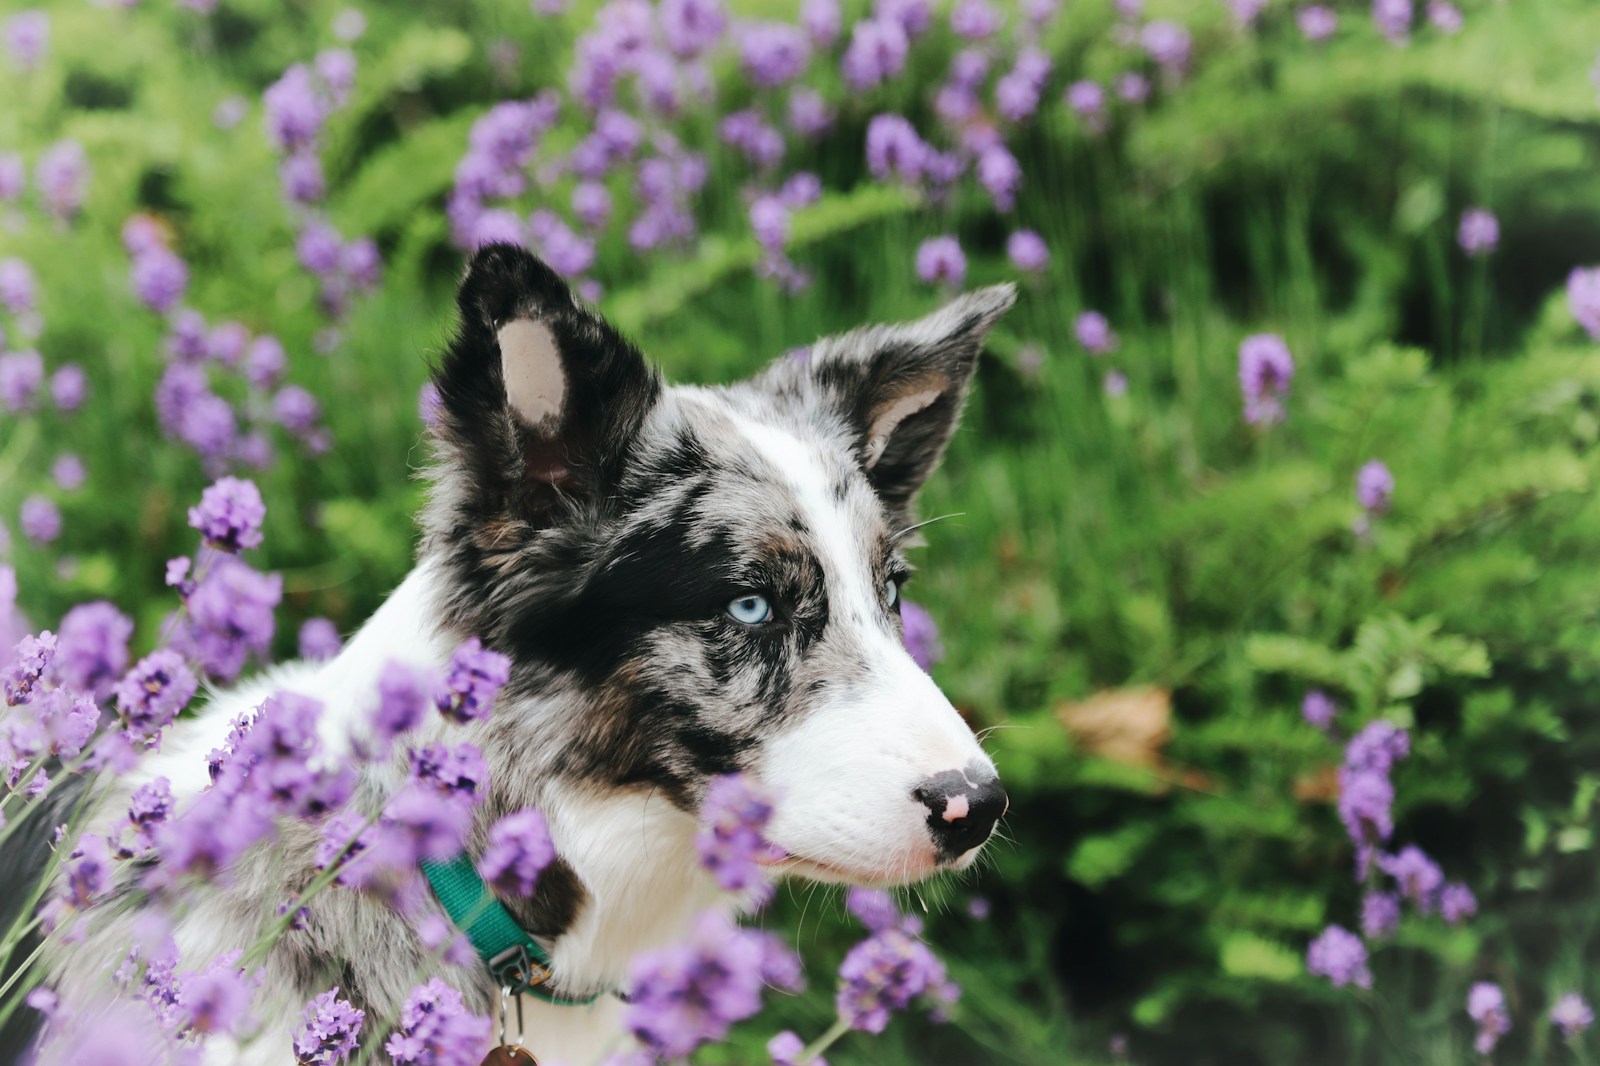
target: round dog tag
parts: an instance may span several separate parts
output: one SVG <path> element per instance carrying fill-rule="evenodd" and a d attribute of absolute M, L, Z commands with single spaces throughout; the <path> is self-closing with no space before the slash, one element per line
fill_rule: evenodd
<path fill-rule="evenodd" d="M 482 1066 L 538 1066 L 537 1062 L 532 1053 L 519 1046 L 509 1045 L 503 1045 L 492 1050 L 483 1061 Z"/>

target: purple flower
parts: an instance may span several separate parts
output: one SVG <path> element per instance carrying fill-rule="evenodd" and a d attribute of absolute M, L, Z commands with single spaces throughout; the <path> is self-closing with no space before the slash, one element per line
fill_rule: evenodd
<path fill-rule="evenodd" d="M 834 116 L 833 110 L 822 95 L 813 89 L 803 86 L 797 86 L 790 93 L 788 102 L 787 121 L 790 129 L 799 137 L 809 139 L 817 137 L 828 129 L 832 124 Z"/>
<path fill-rule="evenodd" d="M 76 141 L 64 140 L 55 143 L 42 154 L 36 166 L 35 182 L 47 211 L 64 221 L 71 221 L 81 207 L 86 194 L 89 177 L 89 163 L 84 149 Z"/>
<path fill-rule="evenodd" d="M 1380 855 L 1377 861 L 1379 868 L 1394 879 L 1402 895 L 1414 902 L 1423 913 L 1430 913 L 1436 904 L 1439 892 L 1444 882 L 1443 875 L 1437 864 L 1416 846 L 1408 845 L 1395 855 Z"/>
<path fill-rule="evenodd" d="M 215 678 L 226 681 L 237 677 L 250 654 L 265 656 L 274 632 L 274 610 L 282 598 L 282 577 L 262 574 L 232 556 L 222 556 L 188 598 L 190 625 L 175 638 Z"/>
<path fill-rule="evenodd" d="M 103 698 L 109 696 L 128 664 L 128 643 L 134 628 L 133 622 L 108 601 L 97 601 L 73 607 L 63 618 L 60 626 L 55 666 L 62 683 L 72 688 Z"/>
<path fill-rule="evenodd" d="M 1009 212 L 1014 206 L 1016 192 L 1022 181 L 1021 167 L 1014 155 L 1001 144 L 996 142 L 983 149 L 979 154 L 977 162 L 977 178 L 979 183 L 988 192 L 996 207 L 1003 212 Z"/>
<path fill-rule="evenodd" d="M 800 13 L 800 23 L 807 33 L 813 45 L 820 49 L 830 48 L 839 38 L 842 28 L 842 16 L 838 0 L 803 0 Z"/>
<path fill-rule="evenodd" d="M 386 753 L 396 737 L 421 725 L 431 707 L 438 680 L 434 672 L 392 660 L 382 666 L 378 681 L 378 704 L 372 716 L 371 722 L 379 753 Z"/>
<path fill-rule="evenodd" d="M 839 1017 L 855 1029 L 872 1033 L 882 1033 L 892 1012 L 903 1009 L 918 997 L 929 996 L 943 1003 L 953 1002 L 960 990 L 948 980 L 944 965 L 917 935 L 919 925 L 911 918 L 878 929 L 848 952 L 839 969 L 839 985 L 835 1002 Z"/>
<path fill-rule="evenodd" d="M 1285 413 L 1283 403 L 1287 398 L 1294 371 L 1293 358 L 1282 338 L 1274 334 L 1257 334 L 1245 338 L 1239 349 L 1239 378 L 1244 400 L 1244 413 L 1247 422 L 1258 425 L 1271 425 L 1282 421 Z"/>
<path fill-rule="evenodd" d="M 431 801 L 435 807 L 440 796 L 453 802 L 449 805 L 468 808 L 483 801 L 488 780 L 488 768 L 479 748 L 469 743 L 464 743 L 452 748 L 439 744 L 431 744 L 408 751 L 412 781 L 425 794 L 431 794 Z"/>
<path fill-rule="evenodd" d="M 436 706 L 445 717 L 459 723 L 487 719 L 491 713 L 494 697 L 510 677 L 510 659 L 503 654 L 483 647 L 479 639 L 473 636 L 460 646 L 452 656 L 445 678 L 435 697 Z"/>
<path fill-rule="evenodd" d="M 1372 17 L 1379 30 L 1392 44 L 1402 45 L 1407 42 L 1413 17 L 1412 0 L 1373 0 L 1372 9 Z"/>
<path fill-rule="evenodd" d="M 1494 250 L 1499 241 L 1499 228 L 1497 218 L 1485 208 L 1470 208 L 1461 215 L 1458 231 L 1458 244 L 1468 255 L 1477 256 L 1486 255 Z"/>
<path fill-rule="evenodd" d="M 1074 332 L 1079 343 L 1092 355 L 1103 355 L 1118 348 L 1119 340 L 1104 316 L 1097 311 L 1087 311 L 1078 315 L 1074 323 Z"/>
<path fill-rule="evenodd" d="M 772 1037 L 766 1044 L 766 1049 L 775 1066 L 800 1066 L 800 1057 L 805 1048 L 805 1044 L 797 1034 L 790 1030 L 785 1030 Z M 807 1065 L 826 1066 L 826 1061 L 816 1057 L 806 1060 Z"/>
<path fill-rule="evenodd" d="M 1488 982 L 1479 982 L 1470 987 L 1466 1011 L 1477 1026 L 1474 1047 L 1480 1055 L 1488 1055 L 1501 1038 L 1511 1029 L 1511 1021 L 1506 1007 L 1504 993 L 1498 985 Z"/>
<path fill-rule="evenodd" d="M 46 693 L 36 707 L 39 723 L 48 738 L 51 753 L 71 759 L 81 753 L 98 726 L 101 712 L 92 695 L 74 695 L 67 690 L 58 688 Z"/>
<path fill-rule="evenodd" d="M 279 163 L 280 184 L 285 198 L 292 203 L 313 204 L 320 202 L 326 196 L 326 184 L 320 159 L 311 148 L 302 146 L 289 154 Z"/>
<path fill-rule="evenodd" d="M 555 859 L 555 850 L 546 820 L 540 810 L 529 808 L 502 818 L 490 828 L 486 847 L 477 867 L 481 876 L 503 895 L 526 897 L 533 895 L 539 875 Z"/>
<path fill-rule="evenodd" d="M 1391 936 L 1398 926 L 1401 914 L 1400 897 L 1393 893 L 1369 891 L 1363 895 L 1361 915 L 1362 936 L 1370 940 L 1383 939 Z"/>
<path fill-rule="evenodd" d="M 14 152 L 0 152 L 0 202 L 14 202 L 20 199 L 26 187 L 26 166 L 21 156 Z"/>
<path fill-rule="evenodd" d="M 913 660 L 926 672 L 930 672 L 935 664 L 944 658 L 944 649 L 940 641 L 938 627 L 931 614 L 924 608 L 910 601 L 902 599 L 899 603 L 903 630 L 902 641 Z"/>
<path fill-rule="evenodd" d="M 901 912 L 887 892 L 875 889 L 851 888 L 846 893 L 847 909 L 871 932 L 879 932 L 898 926 L 902 920 Z"/>
<path fill-rule="evenodd" d="M 43 359 L 37 351 L 23 351 L 0 354 L 0 405 L 14 413 L 31 409 L 36 406 L 37 400 L 44 378 Z"/>
<path fill-rule="evenodd" d="M 791 953 L 769 935 L 736 927 L 728 918 L 714 911 L 701 915 L 688 942 L 636 956 L 630 970 L 630 997 L 624 1024 L 640 1042 L 662 1059 L 681 1059 L 703 1043 L 724 1038 L 731 1024 L 759 1012 L 762 986 L 768 982 L 794 985 L 798 967 Z"/>
<path fill-rule="evenodd" d="M 702 865 L 713 873 L 718 884 L 727 891 L 742 892 L 762 882 L 759 861 L 769 852 L 763 833 L 773 814 L 773 804 L 770 796 L 761 786 L 742 773 L 715 777 L 710 782 L 700 810 L 700 826 L 695 841 Z"/>
<path fill-rule="evenodd" d="M 86 399 L 88 390 L 87 377 L 82 368 L 76 364 L 65 364 L 51 376 L 50 386 L 53 402 L 60 412 L 69 413 L 76 411 Z"/>
<path fill-rule="evenodd" d="M 41 495 L 33 495 L 24 499 L 21 505 L 18 521 L 20 529 L 29 540 L 40 545 L 51 543 L 60 536 L 63 526 L 62 517 L 58 508 L 50 499 Z"/>
<path fill-rule="evenodd" d="M 164 247 L 156 247 L 141 253 L 134 258 L 130 277 L 132 289 L 137 298 L 153 311 L 164 314 L 176 306 L 183 296 L 188 284 L 188 268 L 183 259 Z"/>
<path fill-rule="evenodd" d="M 356 72 L 356 58 L 348 49 L 336 48 L 322 51 L 316 55 L 313 62 L 315 74 L 333 108 L 341 107 L 347 102 L 349 93 L 353 86 Z"/>
<path fill-rule="evenodd" d="M 1386 775 L 1395 763 L 1408 757 L 1410 749 L 1409 733 L 1386 720 L 1378 719 L 1364 727 L 1348 743 L 1344 758 L 1345 767 L 1355 770 L 1373 770 Z"/>
<path fill-rule="evenodd" d="M 577 184 L 572 193 L 571 204 L 574 215 L 584 227 L 593 230 L 603 229 L 610 216 L 612 208 L 612 198 L 606 187 L 598 182 L 586 181 Z"/>
<path fill-rule="evenodd" d="M 991 917 L 992 905 L 987 898 L 979 896 L 971 899 L 968 903 L 966 909 L 968 915 L 975 920 L 984 921 Z"/>
<path fill-rule="evenodd" d="M 306 620 L 301 626 L 298 636 L 298 650 L 301 658 L 316 661 L 328 660 L 336 656 L 341 649 L 342 643 L 339 633 L 333 622 L 323 617 L 314 617 Z"/>
<path fill-rule="evenodd" d="M 358 1038 L 365 1019 L 365 1012 L 354 1007 L 350 1002 L 338 998 L 338 986 L 309 1000 L 302 1011 L 302 1025 L 293 1033 L 293 1048 L 296 1060 L 303 1066 L 335 1066 L 346 1061 L 359 1045 Z M 340 16 L 353 14 L 360 15 L 351 9 Z"/>
<path fill-rule="evenodd" d="M 1237 26 L 1241 29 L 1247 30 L 1252 28 L 1266 6 L 1267 0 L 1229 0 L 1229 6 Z"/>
<path fill-rule="evenodd" d="M 206 971 L 184 974 L 180 979 L 179 1015 L 183 1029 L 193 1033 L 210 1034 L 243 1032 L 251 1023 L 247 1015 L 257 982 L 247 979 L 237 967 L 238 951 L 219 957 Z"/>
<path fill-rule="evenodd" d="M 1447 34 L 1456 34 L 1463 26 L 1463 15 L 1455 5 L 1444 0 L 1429 0 L 1426 11 L 1428 20 L 1437 28 Z"/>
<path fill-rule="evenodd" d="M 1140 32 L 1139 41 L 1144 50 L 1169 76 L 1178 77 L 1186 72 L 1190 58 L 1191 40 L 1188 31 L 1176 23 L 1158 20 L 1146 24 Z"/>
<path fill-rule="evenodd" d="M 927 31 L 932 23 L 932 0 L 875 0 L 873 7 L 873 17 L 878 20 L 891 22 L 900 26 L 909 39 L 915 39 Z"/>
<path fill-rule="evenodd" d="M 22 316 L 30 313 L 35 309 L 36 285 L 32 268 L 23 260 L 16 258 L 0 259 L 0 304 L 13 315 Z"/>
<path fill-rule="evenodd" d="M 161 649 L 141 659 L 115 687 L 118 709 L 124 725 L 132 736 L 146 741 L 153 740 L 189 701 L 198 689 L 197 680 L 181 656 L 171 649 Z"/>
<path fill-rule="evenodd" d="M 752 203 L 749 212 L 751 225 L 758 242 L 770 253 L 780 252 L 788 240 L 791 217 L 789 209 L 776 196 L 760 196 Z"/>
<path fill-rule="evenodd" d="M 1125 72 L 1117 77 L 1115 84 L 1115 90 L 1119 98 L 1126 102 L 1136 104 L 1144 102 L 1150 94 L 1150 84 L 1147 78 L 1136 72 Z"/>
<path fill-rule="evenodd" d="M 419 389 L 417 401 L 417 411 L 419 420 L 429 427 L 435 425 L 438 421 L 442 407 L 442 401 L 437 387 L 431 381 L 426 383 Z"/>
<path fill-rule="evenodd" d="M 1337 30 L 1337 13 L 1329 7 L 1319 4 L 1314 4 L 1300 9 L 1296 14 L 1296 21 L 1300 32 L 1305 39 L 1315 42 L 1324 40 L 1332 36 Z"/>
<path fill-rule="evenodd" d="M 1313 689 L 1307 692 L 1302 702 L 1302 715 L 1307 722 L 1320 730 L 1327 731 L 1337 713 L 1337 705 L 1328 695 L 1320 690 Z"/>
<path fill-rule="evenodd" d="M 966 272 L 966 261 L 958 240 L 953 236 L 945 235 L 925 240 L 918 248 L 915 261 L 916 273 L 921 280 L 930 284 L 938 283 L 951 287 L 962 285 Z"/>
<path fill-rule="evenodd" d="M 280 389 L 273 398 L 273 412 L 275 420 L 290 433 L 298 437 L 308 437 L 314 433 L 321 413 L 320 406 L 310 392 L 299 386 L 290 384 Z"/>
<path fill-rule="evenodd" d="M 1329 925 L 1309 946 L 1307 957 L 1307 969 L 1312 975 L 1326 976 L 1336 988 L 1351 984 L 1361 988 L 1371 988 L 1372 976 L 1368 966 L 1367 951 L 1359 937 L 1338 925 Z"/>
<path fill-rule="evenodd" d="M 859 92 L 871 88 L 898 75 L 904 68 L 909 49 L 909 41 L 905 30 L 898 22 L 877 18 L 859 21 L 853 29 L 850 43 L 842 60 L 841 67 L 845 79 L 850 88 Z"/>
<path fill-rule="evenodd" d="M 167 777 L 158 777 L 135 788 L 130 797 L 128 822 L 133 831 L 139 852 L 147 850 L 152 846 L 151 832 L 154 828 L 168 821 L 175 809 L 175 801 Z"/>
<path fill-rule="evenodd" d="M 1576 992 L 1568 992 L 1560 997 L 1552 1007 L 1549 1014 L 1550 1020 L 1560 1031 L 1564 1039 L 1572 1040 L 1590 1027 L 1594 1021 L 1594 1012 L 1590 1005 Z"/>
<path fill-rule="evenodd" d="M 243 360 L 243 372 L 247 380 L 258 389 L 267 390 L 281 377 L 287 366 L 287 356 L 282 344 L 273 335 L 261 335 L 251 341 Z"/>
<path fill-rule="evenodd" d="M 1105 90 L 1096 81 L 1082 80 L 1072 84 L 1067 90 L 1064 99 L 1067 106 L 1076 113 L 1090 132 L 1098 134 L 1105 130 L 1107 123 Z"/>
<path fill-rule="evenodd" d="M 1000 28 L 1001 16 L 986 0 L 958 0 L 949 17 L 951 29 L 961 38 L 976 41 L 983 40 L 993 35 Z"/>
<path fill-rule="evenodd" d="M 199 504 L 188 511 L 189 524 L 201 533 L 206 544 L 221 551 L 235 553 L 258 546 L 263 542 L 262 527 L 266 512 L 259 490 L 251 480 L 230 477 L 221 478 L 203 491 Z"/>
<path fill-rule="evenodd" d="M 1358 503 L 1369 516 L 1381 514 L 1388 511 L 1394 487 L 1393 475 L 1382 461 L 1374 459 L 1363 465 L 1358 472 L 1356 494 Z"/>
<path fill-rule="evenodd" d="M 30 702 L 35 687 L 54 658 L 57 650 L 58 642 L 54 634 L 47 630 L 35 636 L 25 636 L 14 648 L 14 659 L 5 676 L 4 687 L 8 706 Z"/>
<path fill-rule="evenodd" d="M 82 487 L 87 479 L 87 472 L 81 459 L 74 453 L 63 453 L 53 461 L 50 474 L 58 487 L 68 492 L 72 492 Z"/>
<path fill-rule="evenodd" d="M 767 169 L 775 165 L 783 156 L 784 146 L 782 137 L 776 129 L 766 123 L 755 110 L 745 110 L 732 113 L 722 120 L 718 132 L 721 140 L 740 151 L 752 165 L 760 169 Z"/>
<path fill-rule="evenodd" d="M 1439 893 L 1439 908 L 1442 916 L 1447 923 L 1454 925 L 1475 914 L 1477 910 L 1477 902 L 1475 896 L 1466 885 L 1456 882 L 1445 883 Z"/>
<path fill-rule="evenodd" d="M 1050 258 L 1049 250 L 1043 239 L 1036 231 L 1022 229 L 1013 232 L 1009 237 L 1007 243 L 1007 254 L 1014 266 L 1021 270 L 1032 272 L 1042 271 L 1049 264 Z"/>
<path fill-rule="evenodd" d="M 461 994 L 438 978 L 432 978 L 425 984 L 415 987 L 406 1000 L 401 1013 L 400 1025 L 383 1046 L 397 1064 L 421 1066 L 477 1066 L 488 1048 L 491 1031 L 490 1019 L 469 1013 L 465 1008 Z"/>
<path fill-rule="evenodd" d="M 1600 340 L 1600 267 L 1587 268 L 1576 268 L 1569 274 L 1566 289 L 1569 310 L 1575 319 L 1593 339 Z"/>
<path fill-rule="evenodd" d="M 817 202 L 822 197 L 822 185 L 820 180 L 813 172 L 801 171 L 790 176 L 780 189 L 777 198 L 787 209 L 796 210 Z"/>
<path fill-rule="evenodd" d="M 311 69 L 304 64 L 293 64 L 263 93 L 264 119 L 268 135 L 277 148 L 286 151 L 313 145 L 327 118 L 327 106 L 319 91 Z"/>
<path fill-rule="evenodd" d="M 1394 799 L 1393 787 L 1386 772 L 1369 768 L 1353 769 L 1347 765 L 1338 771 L 1339 796 L 1337 804 L 1338 812 L 1350 838 L 1357 846 L 1362 868 L 1368 862 L 1368 850 L 1376 841 L 1387 840 L 1393 831 L 1392 810 Z"/>
<path fill-rule="evenodd" d="M 739 46 L 741 65 L 752 84 L 761 87 L 775 87 L 793 80 L 804 72 L 810 60 L 810 45 L 806 34 L 800 27 L 780 22 L 763 22 L 744 25 L 739 31 Z"/>
<path fill-rule="evenodd" d="M 931 149 L 919 136 L 909 121 L 897 114 L 879 114 L 868 123 L 866 139 L 866 157 L 869 171 L 874 178 L 881 180 L 896 176 L 908 182 L 916 182 L 925 172 Z"/>
<path fill-rule="evenodd" d="M 659 11 L 660 26 L 664 37 L 672 51 L 681 58 L 693 58 L 709 50 L 720 41 L 727 28 L 728 16 L 723 0 L 662 0 Z"/>
<path fill-rule="evenodd" d="M 39 64 L 48 48 L 50 28 L 49 16 L 42 10 L 33 9 L 20 12 L 6 20 L 0 30 L 6 49 L 13 63 L 19 70 L 26 71 L 33 69 Z"/>
<path fill-rule="evenodd" d="M 65 864 L 65 894 L 70 903 L 80 908 L 88 907 L 112 888 L 113 858 L 104 837 L 92 834 L 83 834 Z"/>
<path fill-rule="evenodd" d="M 1117 370 L 1110 370 L 1105 375 L 1103 381 L 1103 390 L 1107 396 L 1117 398 L 1125 395 L 1128 388 L 1128 380 L 1125 374 Z"/>

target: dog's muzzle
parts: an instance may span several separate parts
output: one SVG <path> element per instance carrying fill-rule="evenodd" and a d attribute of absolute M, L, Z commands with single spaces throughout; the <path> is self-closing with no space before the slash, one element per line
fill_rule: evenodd
<path fill-rule="evenodd" d="M 942 862 L 952 861 L 987 841 L 998 821 L 1008 809 L 1008 798 L 997 777 L 974 766 L 965 771 L 951 769 L 932 776 L 919 783 L 912 791 L 913 798 L 928 808 L 927 825 Z"/>

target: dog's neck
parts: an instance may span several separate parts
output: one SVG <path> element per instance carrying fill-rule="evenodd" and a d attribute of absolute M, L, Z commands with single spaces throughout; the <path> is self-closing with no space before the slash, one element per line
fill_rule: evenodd
<path fill-rule="evenodd" d="M 548 820 L 558 857 L 531 898 L 505 901 L 513 916 L 549 949 L 560 992 L 571 995 L 619 989 L 626 984 L 628 963 L 635 955 L 682 939 L 697 914 L 710 907 L 734 907 L 696 860 L 693 819 L 650 788 L 610 790 L 571 781 L 560 774 L 562 739 L 577 708 L 563 706 L 559 692 L 497 702 L 494 714 L 503 727 L 492 734 L 486 725 L 430 725 L 421 740 L 478 743 L 490 765 L 490 792 L 468 848 L 481 851 L 488 821 L 526 806 L 539 806 Z M 442 566 L 424 558 L 325 671 L 328 709 L 368 707 L 384 664 L 394 659 L 441 669 L 465 635 L 443 631 Z M 512 715 L 519 726 L 516 751 L 498 739 Z M 333 722 L 326 739 L 349 735 L 354 724 Z M 390 789 L 399 785 L 397 765 L 386 768 Z"/>

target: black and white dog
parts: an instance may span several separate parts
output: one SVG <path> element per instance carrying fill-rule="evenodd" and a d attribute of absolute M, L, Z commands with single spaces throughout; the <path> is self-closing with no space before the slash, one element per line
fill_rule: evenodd
<path fill-rule="evenodd" d="M 470 847 L 481 850 L 486 825 L 509 812 L 536 805 L 547 815 L 558 856 L 532 897 L 503 903 L 551 955 L 555 989 L 570 996 L 621 987 L 634 954 L 680 939 L 698 911 L 731 903 L 699 865 L 692 841 L 706 784 L 715 774 L 749 772 L 778 798 L 768 836 L 788 854 L 771 871 L 831 882 L 893 886 L 971 865 L 1006 807 L 993 765 L 952 706 L 903 648 L 898 603 L 914 529 L 913 500 L 952 436 L 987 331 L 1015 299 L 1009 285 L 979 290 L 912 324 L 862 328 L 781 359 L 752 381 L 716 388 L 666 386 L 636 348 L 575 298 L 553 270 L 518 248 L 494 245 L 476 254 L 459 294 L 460 328 L 434 378 L 442 400 L 419 564 L 335 660 L 288 665 L 216 699 L 198 716 L 182 722 L 103 807 L 124 812 L 128 790 L 160 774 L 170 779 L 180 807 L 208 784 L 206 752 L 220 745 L 232 719 L 278 689 L 307 693 L 324 703 L 323 741 L 337 752 L 371 707 L 379 670 L 391 658 L 438 667 L 469 634 L 510 657 L 514 668 L 490 721 L 450 729 L 485 752 L 492 780 Z M 206 1062 L 281 1066 L 294 1060 L 288 1041 L 302 1003 L 334 984 L 375 1019 L 395 1013 L 420 971 L 438 973 L 410 920 L 372 896 L 336 889 L 313 897 L 305 927 L 275 947 L 256 1006 L 263 1037 L 242 1048 L 208 1045 Z M 248 854 L 230 880 L 192 892 L 174 931 L 186 967 L 201 967 L 257 930 L 261 917 L 312 879 L 316 841 L 304 827 Z M 543 1061 L 586 1064 L 615 1043 L 621 1004 L 609 995 L 584 1008 L 526 1000 L 528 1045 Z M 118 916 L 61 954 L 51 971 L 65 1001 L 86 997 L 128 947 L 131 916 Z M 479 1014 L 496 1011 L 495 983 L 482 967 L 442 967 Z M 359 795 L 378 802 L 402 783 L 398 765 L 371 764 Z"/>

